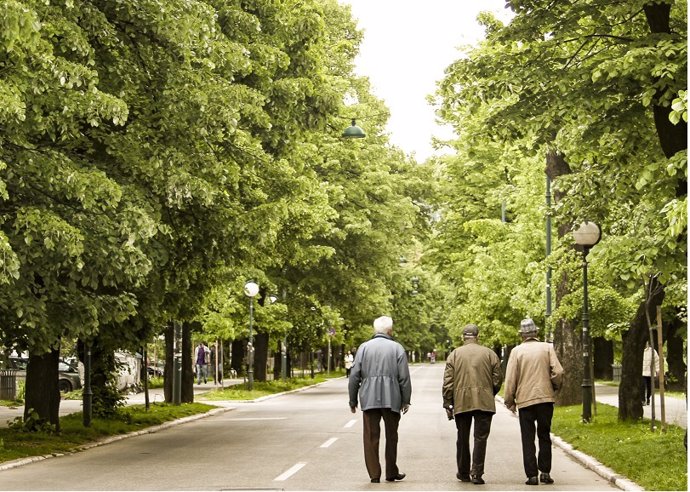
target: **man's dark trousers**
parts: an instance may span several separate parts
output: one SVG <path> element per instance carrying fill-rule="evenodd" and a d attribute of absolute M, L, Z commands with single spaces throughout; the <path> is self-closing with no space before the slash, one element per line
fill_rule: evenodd
<path fill-rule="evenodd" d="M 455 414 L 455 421 L 457 430 L 456 455 L 458 473 L 464 477 L 471 475 L 481 477 L 484 473 L 484 465 L 486 452 L 487 440 L 489 436 L 493 413 L 485 411 L 476 410 L 472 411 Z M 470 429 L 474 418 L 474 444 L 472 458 L 472 471 L 470 474 L 470 449 L 469 445 Z"/>
<path fill-rule="evenodd" d="M 519 417 L 521 433 L 524 469 L 527 477 L 537 477 L 539 472 L 546 473 L 550 473 L 552 461 L 552 457 L 550 431 L 554 408 L 554 403 L 541 403 L 519 409 Z M 539 447 L 538 458 L 535 457 L 536 450 L 535 443 L 535 421 L 536 423 L 536 432 L 539 442 Z"/>
<path fill-rule="evenodd" d="M 385 478 L 391 478 L 397 476 L 399 472 L 397 464 L 398 427 L 400 419 L 400 413 L 391 410 L 387 408 L 378 408 L 363 411 L 363 435 L 365 462 L 370 478 L 381 478 L 381 468 L 379 460 L 380 422 L 383 417 L 385 428 L 385 437 L 386 441 L 385 448 L 386 473 Z"/>

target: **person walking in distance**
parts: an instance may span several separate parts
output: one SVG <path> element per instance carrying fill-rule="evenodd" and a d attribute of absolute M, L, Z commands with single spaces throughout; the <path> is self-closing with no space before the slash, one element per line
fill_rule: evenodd
<path fill-rule="evenodd" d="M 398 426 L 401 416 L 409 410 L 411 396 L 411 383 L 406 353 L 403 347 L 392 338 L 393 320 L 387 316 L 381 316 L 374 321 L 374 337 L 361 345 L 356 353 L 348 384 L 349 394 L 349 407 L 354 414 L 359 402 L 363 415 L 363 437 L 365 464 L 372 483 L 379 483 L 382 471 L 379 459 L 380 423 L 382 418 L 385 425 L 385 480 L 391 482 L 404 479 L 406 475 L 400 472 L 397 465 Z"/>
<path fill-rule="evenodd" d="M 559 390 L 562 384 L 564 371 L 551 344 L 539 341 L 537 337 L 538 328 L 531 318 L 523 319 L 519 328 L 523 342 L 511 351 L 507 365 L 504 395 L 505 406 L 514 413 L 518 410 L 521 434 L 524 469 L 527 477 L 526 485 L 538 485 L 539 481 L 548 484 L 555 483 L 550 475 L 552 458 L 550 431 L 555 399 L 555 391 Z M 536 451 L 535 440 L 535 421 L 539 447 L 538 459 L 535 456 Z M 541 474 L 537 477 L 539 470 Z"/>
<path fill-rule="evenodd" d="M 210 350 L 206 346 L 202 340 L 197 347 L 195 353 L 195 359 L 197 380 L 197 384 L 201 384 L 202 377 L 205 384 L 207 381 L 207 376 L 206 371 L 207 365 L 209 361 Z"/>
<path fill-rule="evenodd" d="M 344 360 L 346 372 L 346 377 L 349 378 L 354 360 L 354 356 L 351 351 L 348 351 L 345 356 Z"/>
<path fill-rule="evenodd" d="M 655 378 L 659 372 L 659 356 L 656 350 L 652 348 L 647 341 L 643 355 L 642 376 L 642 402 L 643 406 L 650 405 L 652 390 L 652 378 Z M 652 358 L 654 361 L 654 371 L 652 374 Z"/>
<path fill-rule="evenodd" d="M 456 452 L 457 472 L 456 476 L 459 480 L 476 484 L 483 484 L 484 465 L 487 443 L 493 415 L 496 411 L 494 398 L 500 388 L 503 381 L 500 360 L 494 351 L 478 344 L 479 328 L 473 324 L 467 324 L 463 330 L 463 345 L 455 349 L 447 358 L 442 388 L 443 404 L 449 420 L 454 419 L 457 430 Z M 469 443 L 470 429 L 474 420 L 474 442 L 472 458 L 472 466 L 470 471 L 470 448 Z"/>

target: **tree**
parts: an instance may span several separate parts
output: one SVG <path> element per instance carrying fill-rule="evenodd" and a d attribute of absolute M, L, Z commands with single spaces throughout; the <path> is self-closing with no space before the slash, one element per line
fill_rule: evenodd
<path fill-rule="evenodd" d="M 558 177 L 555 190 L 560 193 L 554 216 L 563 230 L 583 219 L 595 220 L 604 226 L 604 241 L 592 252 L 592 268 L 609 266 L 614 255 L 618 266 L 626 264 L 624 275 L 634 283 L 634 290 L 641 291 L 639 278 L 665 278 L 678 290 L 675 279 L 684 278 L 685 196 L 683 192 L 686 168 L 684 134 L 686 64 L 685 5 L 641 2 L 616 5 L 595 1 L 566 4 L 515 1 L 509 3 L 516 15 L 506 27 L 486 14 L 482 18 L 487 28 L 487 41 L 451 66 L 440 88 L 441 115 L 463 130 L 474 122 L 462 137 L 469 142 L 478 137 L 540 150 L 553 163 L 561 163 L 562 170 L 547 165 L 552 178 Z M 624 350 L 623 398 L 635 399 L 640 413 L 637 382 L 639 371 L 634 358 L 641 347 L 637 343 Z M 577 339 L 570 328 L 564 326 L 555 341 L 557 346 L 567 337 L 567 351 L 577 352 Z M 637 254 L 623 257 L 607 245 L 623 236 Z M 563 362 L 569 375 L 576 372 L 579 361 Z M 640 234 L 637 226 L 640 215 L 651 228 Z M 569 284 L 561 284 L 560 302 L 572 291 Z M 631 319 L 631 333 L 639 333 L 635 317 Z M 560 248 L 568 248 L 571 244 L 565 235 Z M 621 418 L 636 417 L 621 410 Z M 620 290 L 626 298 L 635 292 Z M 470 132 L 479 127 L 483 134 Z"/>

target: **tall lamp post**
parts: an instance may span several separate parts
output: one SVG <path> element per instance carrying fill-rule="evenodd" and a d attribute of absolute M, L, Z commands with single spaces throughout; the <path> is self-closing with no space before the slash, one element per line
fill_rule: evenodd
<path fill-rule="evenodd" d="M 584 422 L 590 422 L 592 414 L 592 383 L 590 367 L 591 365 L 591 340 L 589 328 L 588 291 L 587 262 L 587 256 L 590 249 L 600 241 L 601 237 L 601 231 L 596 223 L 585 221 L 576 228 L 573 232 L 574 239 L 577 245 L 582 246 L 583 258 L 583 309 L 582 314 L 583 360 L 584 366 L 582 386 L 583 392 L 583 405 L 582 418 Z"/>
<path fill-rule="evenodd" d="M 249 297 L 249 329 L 248 354 L 248 367 L 247 371 L 248 375 L 248 387 L 249 391 L 253 391 L 253 370 L 254 358 L 253 335 L 253 300 L 259 291 L 259 287 L 255 282 L 250 281 L 245 284 L 244 289 L 245 295 Z"/>

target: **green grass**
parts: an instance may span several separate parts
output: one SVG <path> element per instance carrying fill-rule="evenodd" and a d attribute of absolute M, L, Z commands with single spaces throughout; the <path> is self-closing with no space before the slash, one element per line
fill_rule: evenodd
<path fill-rule="evenodd" d="M 177 406 L 169 404 L 158 403 L 151 405 L 148 413 L 143 405 L 135 405 L 120 409 L 118 420 L 93 419 L 90 428 L 83 427 L 81 412 L 68 415 L 60 418 L 61 433 L 57 434 L 39 432 L 31 433 L 9 428 L 0 428 L 0 462 L 32 456 L 71 452 L 80 446 L 110 436 L 124 434 L 160 424 L 164 422 L 209 411 L 215 407 L 206 404 L 196 403 L 184 404 Z"/>
<path fill-rule="evenodd" d="M 248 390 L 246 384 L 237 384 L 224 389 L 218 388 L 197 396 L 202 399 L 214 401 L 223 400 L 253 400 L 261 397 L 284 392 L 308 386 L 325 381 L 330 379 L 344 376 L 344 370 L 333 371 L 328 375 L 324 373 L 316 373 L 313 379 L 308 376 L 304 378 L 293 378 L 285 380 L 279 380 L 263 382 L 254 382 L 252 391 Z"/>
<path fill-rule="evenodd" d="M 666 432 L 652 432 L 648 420 L 635 423 L 622 423 L 617 420 L 618 408 L 598 403 L 597 414 L 592 423 L 586 424 L 581 422 L 581 405 L 561 407 L 556 406 L 551 431 L 570 444 L 576 449 L 596 459 L 609 468 L 633 481 L 647 490 L 687 490 L 687 452 L 683 443 L 685 430 L 679 427 L 669 425 Z"/>

